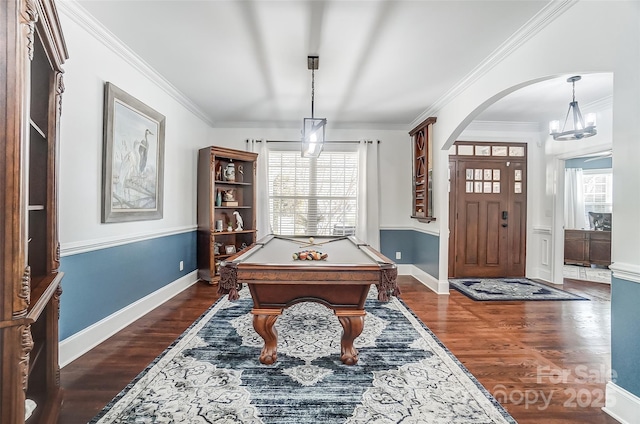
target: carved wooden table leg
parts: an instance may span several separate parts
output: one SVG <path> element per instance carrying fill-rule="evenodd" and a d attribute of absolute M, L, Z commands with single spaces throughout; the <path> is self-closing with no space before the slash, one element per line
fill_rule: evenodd
<path fill-rule="evenodd" d="M 263 339 L 265 343 L 260 355 L 260 362 L 267 365 L 273 364 L 277 358 L 277 332 L 274 325 L 278 317 L 282 313 L 282 309 L 254 309 L 251 311 L 254 316 L 253 322 L 253 326 L 256 331 Z"/>
<path fill-rule="evenodd" d="M 354 339 L 358 337 L 362 332 L 364 325 L 364 317 L 366 313 L 365 311 L 356 311 L 351 310 L 347 311 L 334 311 L 339 320 L 343 328 L 343 334 L 341 340 L 341 359 L 344 364 L 349 365 L 355 365 L 358 360 L 358 351 L 353 345 Z"/>

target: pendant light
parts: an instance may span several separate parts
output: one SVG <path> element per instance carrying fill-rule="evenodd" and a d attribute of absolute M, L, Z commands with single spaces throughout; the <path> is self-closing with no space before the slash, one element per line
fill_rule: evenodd
<path fill-rule="evenodd" d="M 596 135 L 596 117 L 595 113 L 590 113 L 586 115 L 584 120 L 575 97 L 575 82 L 580 80 L 582 76 L 572 76 L 566 80 L 572 84 L 573 92 L 573 96 L 568 109 L 562 129 L 560 131 L 560 121 L 556 120 L 550 122 L 549 126 L 550 134 L 554 139 L 559 141 L 578 140 Z M 572 127 L 567 128 L 567 122 L 572 123 Z M 572 119 L 569 118 L 571 114 Z"/>
<path fill-rule="evenodd" d="M 311 118 L 304 118 L 303 120 L 301 156 L 309 158 L 318 157 L 322 151 L 325 139 L 325 127 L 327 122 L 326 118 L 315 118 L 314 115 L 315 76 L 314 72 L 319 68 L 319 56 L 308 56 L 308 67 L 312 72 L 311 97 Z"/>

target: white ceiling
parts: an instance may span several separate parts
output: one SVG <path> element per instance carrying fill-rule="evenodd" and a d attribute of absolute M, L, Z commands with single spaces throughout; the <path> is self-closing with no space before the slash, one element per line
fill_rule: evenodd
<path fill-rule="evenodd" d="M 307 55 L 320 55 L 320 67 L 315 73 L 315 117 L 327 117 L 330 126 L 349 128 L 364 126 L 407 129 L 412 122 L 440 100 L 520 29 L 548 6 L 548 1 L 429 1 L 425 0 L 347 1 L 274 0 L 250 1 L 215 0 L 203 1 L 127 1 L 84 0 L 77 3 L 195 104 L 214 126 L 245 126 L 288 127 L 300 126 L 302 118 L 311 116 L 311 72 L 307 68 Z M 514 92 L 480 115 L 480 120 L 530 122 L 564 118 L 572 92 L 565 76 Z M 612 76 L 584 75 L 575 88 L 581 106 L 611 95 Z"/>

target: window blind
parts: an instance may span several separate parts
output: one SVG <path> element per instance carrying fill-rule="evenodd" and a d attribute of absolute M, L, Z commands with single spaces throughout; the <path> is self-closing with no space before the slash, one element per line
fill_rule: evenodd
<path fill-rule="evenodd" d="M 270 150 L 268 167 L 269 181 L 269 210 L 272 229 L 275 234 L 284 235 L 348 235 L 355 234 L 357 212 L 358 156 L 356 152 L 324 152 L 317 158 L 302 158 L 299 151 L 278 151 Z"/>
<path fill-rule="evenodd" d="M 598 169 L 594 170 L 583 170 L 584 193 L 585 215 L 589 212 L 609 213 L 612 212 L 612 171 L 609 169 Z"/>

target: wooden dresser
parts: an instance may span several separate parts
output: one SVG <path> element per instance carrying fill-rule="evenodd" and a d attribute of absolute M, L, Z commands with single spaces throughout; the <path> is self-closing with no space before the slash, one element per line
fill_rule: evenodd
<path fill-rule="evenodd" d="M 604 266 L 609 266 L 611 263 L 611 231 L 578 230 L 569 229 L 565 230 L 564 264 L 571 264 L 587 266 L 592 264 Z"/>
<path fill-rule="evenodd" d="M 60 251 L 58 236 L 58 212 L 57 205 L 59 120 L 63 88 L 62 65 L 68 56 L 53 0 L 1 0 L 0 5 L 0 271 L 0 351 L 2 359 L 0 370 L 0 423 L 12 424 L 25 422 L 25 405 L 34 406 L 27 423 L 56 423 L 62 400 L 59 377 L 58 350 L 58 323 L 62 273 L 58 272 Z"/>

